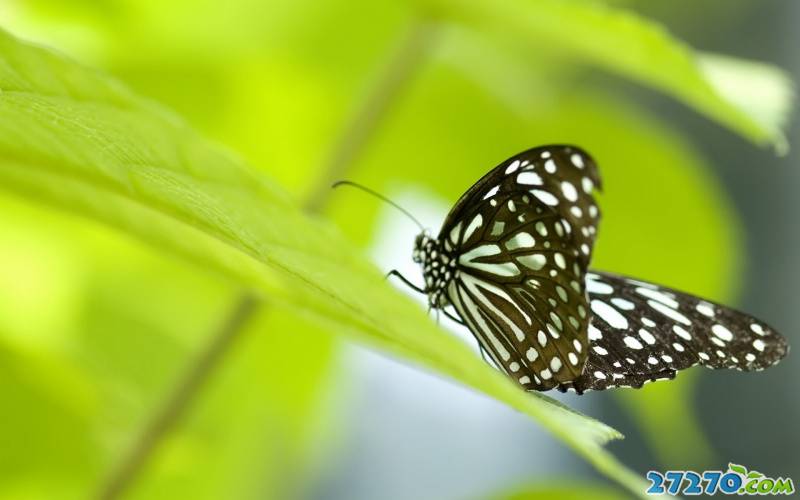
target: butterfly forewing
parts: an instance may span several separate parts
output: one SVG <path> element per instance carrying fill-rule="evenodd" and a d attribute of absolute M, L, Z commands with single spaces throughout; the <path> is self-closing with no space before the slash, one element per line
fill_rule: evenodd
<path fill-rule="evenodd" d="M 496 194 L 519 192 L 529 193 L 536 203 L 559 214 L 570 232 L 576 248 L 588 266 L 600 218 L 600 212 L 593 195 L 593 190 L 602 186 L 596 162 L 586 152 L 576 146 L 562 145 L 550 145 L 531 149 L 510 158 L 486 174 L 461 197 L 447 216 L 440 233 L 441 238 L 465 218 L 479 205 Z"/>
<path fill-rule="evenodd" d="M 439 235 L 446 251 L 457 258 L 457 271 L 447 290 L 447 296 L 467 325 L 498 365 L 527 388 L 545 390 L 579 377 L 583 370 L 588 348 L 587 329 L 590 316 L 584 288 L 584 279 L 600 215 L 592 195 L 592 189 L 600 184 L 595 164 L 588 155 L 577 148 L 568 146 L 551 146 L 531 150 L 511 158 L 488 173 L 461 198 L 449 215 Z"/>
<path fill-rule="evenodd" d="M 667 288 L 612 274 L 594 272 L 587 275 L 587 288 L 593 317 L 589 330 L 589 354 L 585 369 L 581 376 L 558 387 L 561 390 L 573 389 L 579 392 L 623 386 L 639 387 L 648 381 L 674 377 L 677 371 L 699 364 L 714 368 L 728 368 L 748 371 L 764 369 L 780 361 L 788 351 L 786 340 L 766 324 L 748 315 L 724 306 Z"/>

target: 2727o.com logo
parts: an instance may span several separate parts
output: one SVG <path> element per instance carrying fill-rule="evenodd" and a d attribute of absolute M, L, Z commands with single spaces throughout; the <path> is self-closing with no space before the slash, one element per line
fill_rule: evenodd
<path fill-rule="evenodd" d="M 748 471 L 744 466 L 730 463 L 727 471 L 705 471 L 701 473 L 693 471 L 669 471 L 665 473 L 649 470 L 646 476 L 651 484 L 645 492 L 649 495 L 659 495 L 667 493 L 671 495 L 683 494 L 688 495 L 712 494 L 719 493 L 733 495 L 792 495 L 795 491 L 792 478 L 770 478 L 757 471 Z"/>

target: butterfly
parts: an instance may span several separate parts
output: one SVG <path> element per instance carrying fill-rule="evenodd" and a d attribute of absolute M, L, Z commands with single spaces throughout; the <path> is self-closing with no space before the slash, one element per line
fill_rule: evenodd
<path fill-rule="evenodd" d="M 413 260 L 421 265 L 425 286 L 417 289 L 428 295 L 429 307 L 443 312 L 472 331 L 481 349 L 496 366 L 528 390 L 588 391 L 619 387 L 638 388 L 650 381 L 675 378 L 677 372 L 695 365 L 757 372 L 778 362 L 789 352 L 786 340 L 768 325 L 742 312 L 675 290 L 615 274 L 588 270 L 601 215 L 593 193 L 602 187 L 596 163 L 583 149 L 567 145 L 550 145 L 531 149 L 509 158 L 486 174 L 460 198 L 447 216 L 437 237 L 423 230 L 415 240 Z"/>

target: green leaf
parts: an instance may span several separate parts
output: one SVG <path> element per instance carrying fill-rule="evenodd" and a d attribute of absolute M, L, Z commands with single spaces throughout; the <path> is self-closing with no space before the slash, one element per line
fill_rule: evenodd
<path fill-rule="evenodd" d="M 203 348 L 240 293 L 239 285 L 157 252 L 124 234 L 0 194 L 0 348 L 0 394 L 4 403 L 4 425 L 0 429 L 0 499 L 85 499 L 124 450 L 129 449 L 178 379 Z M 291 498 L 286 489 L 298 489 L 297 478 L 313 474 L 321 453 L 328 451 L 326 433 L 339 430 L 329 409 L 338 381 L 331 363 L 335 339 L 303 319 L 274 308 L 254 318 L 214 372 L 214 378 L 136 482 L 136 493 L 125 498 Z M 264 335 L 271 332 L 291 331 L 293 335 Z"/>
<path fill-rule="evenodd" d="M 419 307 L 387 285 L 380 274 L 352 246 L 323 222 L 304 217 L 281 190 L 233 158 L 203 141 L 178 118 L 137 97 L 115 81 L 46 50 L 22 43 L 3 32 L 0 36 L 0 185 L 39 202 L 52 204 L 108 224 L 242 280 L 264 292 L 271 302 L 290 306 L 336 331 L 354 336 L 383 349 L 389 350 L 474 388 L 533 417 L 602 472 L 639 494 L 644 490 L 643 478 L 619 464 L 601 445 L 621 435 L 605 425 L 566 408 L 543 395 L 526 393 L 509 379 L 487 365 L 457 339 L 440 331 Z"/>
<path fill-rule="evenodd" d="M 733 130 L 759 144 L 772 144 L 781 153 L 787 149 L 786 139 L 781 129 L 791 106 L 791 87 L 788 78 L 779 70 L 769 65 L 696 54 L 687 45 L 670 35 L 664 27 L 630 12 L 598 3 L 561 0 L 515 0 L 504 2 L 485 0 L 415 0 L 425 7 L 435 9 L 441 17 L 463 23 L 494 37 L 511 37 L 518 44 L 523 42 L 537 53 L 545 51 L 573 56 L 586 62 L 638 81 L 668 94 Z M 747 91 L 757 87 L 756 93 Z"/>
<path fill-rule="evenodd" d="M 771 65 L 753 61 L 749 61 L 716 54 L 705 53 L 697 56 L 703 73 L 720 95 L 739 108 L 773 137 L 778 151 L 782 153 L 788 152 L 788 145 L 782 131 L 787 126 L 794 98 L 793 82 L 783 70 Z"/>

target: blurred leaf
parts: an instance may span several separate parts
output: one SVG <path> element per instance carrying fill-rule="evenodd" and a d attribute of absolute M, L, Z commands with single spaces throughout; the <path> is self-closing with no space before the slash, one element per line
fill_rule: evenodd
<path fill-rule="evenodd" d="M 721 64 L 714 59 L 709 70 L 708 59 L 698 57 L 685 44 L 674 38 L 661 26 L 631 12 L 594 2 L 548 0 L 495 2 L 488 0 L 414 0 L 426 7 L 435 9 L 442 17 L 466 24 L 495 36 L 514 36 L 538 50 L 564 51 L 587 62 L 631 78 L 669 94 L 759 144 L 771 143 L 782 153 L 788 145 L 781 129 L 790 105 L 787 79 L 780 71 L 767 65 L 744 62 Z M 754 73 L 749 79 L 768 84 L 760 88 L 770 97 L 765 105 L 758 96 L 720 85 L 721 72 L 741 74 L 743 68 Z"/>
<path fill-rule="evenodd" d="M 4 33 L 0 37 L 0 176 L 6 188 L 105 222 L 174 251 L 233 274 L 325 324 L 401 354 L 475 388 L 531 416 L 604 473 L 641 495 L 644 480 L 618 463 L 601 445 L 621 435 L 603 424 L 576 413 L 540 394 L 529 394 L 481 360 L 456 338 L 443 334 L 416 305 L 387 286 L 380 274 L 355 250 L 327 226 L 303 216 L 279 190 L 234 159 L 209 146 L 177 118 L 137 98 L 119 84 L 48 51 L 21 43 Z"/>
<path fill-rule="evenodd" d="M 583 500 L 587 499 L 598 500 L 622 500 L 630 496 L 601 484 L 576 484 L 572 481 L 564 480 L 563 483 L 549 481 L 545 484 L 539 484 L 528 487 L 515 488 L 507 492 L 488 495 L 485 500 L 550 500 L 554 499 L 565 500 Z"/>
<path fill-rule="evenodd" d="M 652 450 L 657 463 L 664 469 L 675 469 L 682 468 L 696 470 L 702 470 L 716 463 L 716 456 L 709 440 L 706 436 L 699 420 L 694 402 L 696 394 L 697 381 L 703 374 L 704 369 L 698 368 L 689 372 L 679 374 L 678 379 L 668 384 L 650 384 L 637 391 L 621 391 L 614 394 L 622 407 L 628 411 L 640 430 L 642 438 Z"/>
<path fill-rule="evenodd" d="M 289 192 L 302 193 L 316 176 L 324 155 L 338 136 L 340 123 L 348 118 L 352 102 L 359 98 L 407 23 L 410 9 L 401 2 L 370 2 L 366 0 L 281 1 L 231 0 L 223 6 L 215 0 L 173 0 L 167 3 L 156 0 L 116 0 L 98 9 L 92 1 L 66 4 L 58 0 L 37 0 L 18 4 L 7 27 L 19 35 L 52 46 L 115 75 L 140 94 L 166 104 L 205 135 L 233 149 L 258 171 L 267 171 Z"/>
<path fill-rule="evenodd" d="M 331 337 L 300 317 L 273 308 L 254 319 L 228 354 L 191 412 L 179 428 L 171 434 L 163 447 L 136 483 L 129 497 L 149 500 L 183 498 L 215 500 L 221 498 L 251 499 L 270 498 L 290 499 L 305 497 L 317 461 L 326 448 L 327 432 L 335 432 L 339 428 L 331 422 L 331 412 L 326 408 L 336 377 L 331 376 L 330 363 L 333 345 Z"/>
<path fill-rule="evenodd" d="M 87 499 L 129 445 L 202 346 L 206 345 L 214 324 L 227 313 L 239 287 L 175 259 L 167 259 L 120 233 L 4 196 L 0 198 L 0 236 L 7 259 L 0 259 L 0 276 L 13 276 L 17 270 L 34 281 L 4 281 L 3 293 L 21 292 L 27 301 L 40 297 L 42 310 L 0 308 L 0 395 L 5 404 L 0 432 L 0 499 L 19 500 Z M 192 484 L 191 498 L 211 500 L 227 496 L 223 492 L 236 492 L 235 498 L 290 498 L 307 487 L 303 479 L 313 474 L 320 455 L 326 451 L 327 432 L 339 430 L 328 407 L 336 377 L 331 376 L 332 338 L 300 318 L 275 312 L 255 319 L 220 366 L 218 376 L 137 482 L 147 498 L 176 498 Z M 28 260 L 15 255 L 24 250 L 31 254 Z"/>
<path fill-rule="evenodd" d="M 706 77 L 723 97 L 743 111 L 774 137 L 783 139 L 775 143 L 780 152 L 786 152 L 788 145 L 782 135 L 782 130 L 787 126 L 792 107 L 794 96 L 793 82 L 787 73 L 774 66 L 754 61 L 738 59 L 716 54 L 705 53 L 699 55 L 700 66 Z"/>

